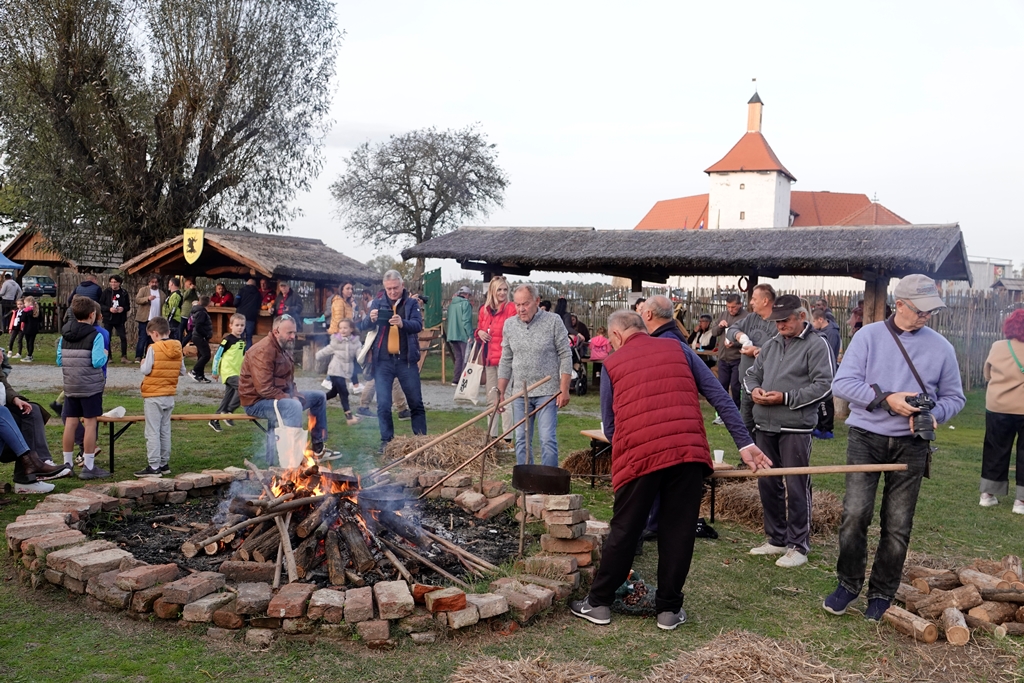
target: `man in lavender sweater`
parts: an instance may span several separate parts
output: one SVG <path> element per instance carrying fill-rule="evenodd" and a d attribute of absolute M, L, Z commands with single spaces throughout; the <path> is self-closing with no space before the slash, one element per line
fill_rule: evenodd
<path fill-rule="evenodd" d="M 847 455 L 848 465 L 907 464 L 908 470 L 886 473 L 882 494 L 881 533 L 868 585 L 866 619 L 878 621 L 889 607 L 899 585 L 908 547 L 917 499 L 930 454 L 929 441 L 913 433 L 913 415 L 921 410 L 905 401 L 923 392 L 936 403 L 931 412 L 935 423 L 947 422 L 966 405 L 954 348 L 940 334 L 925 326 L 933 314 L 945 306 L 933 280 L 923 275 L 909 275 L 895 287 L 896 311 L 888 320 L 866 325 L 854 336 L 833 382 L 833 394 L 850 402 L 849 435 Z M 824 600 L 824 610 L 841 616 L 863 588 L 867 556 L 867 532 L 872 519 L 880 473 L 847 473 L 837 566 L 838 588 Z M 925 385 L 923 391 L 892 335 L 895 331 Z"/>

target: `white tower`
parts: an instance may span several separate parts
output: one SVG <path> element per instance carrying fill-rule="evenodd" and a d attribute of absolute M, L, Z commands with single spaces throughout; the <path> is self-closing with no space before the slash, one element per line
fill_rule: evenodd
<path fill-rule="evenodd" d="M 781 163 L 761 133 L 763 103 L 756 92 L 748 103 L 748 117 L 747 132 L 723 158 L 706 170 L 710 179 L 707 227 L 711 229 L 788 227 L 790 223 L 790 185 L 797 180 Z"/>

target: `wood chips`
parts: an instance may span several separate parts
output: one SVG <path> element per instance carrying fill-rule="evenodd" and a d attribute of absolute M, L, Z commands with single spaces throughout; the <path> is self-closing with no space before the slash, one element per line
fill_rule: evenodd
<path fill-rule="evenodd" d="M 763 508 L 760 501 L 756 480 L 741 480 L 739 481 L 719 481 L 716 486 L 716 518 L 735 522 L 751 530 L 763 530 Z M 813 492 L 812 507 L 811 533 L 816 535 L 836 533 L 842 518 L 842 500 L 830 491 L 818 490 Z M 710 519 L 710 491 L 706 491 L 701 506 L 701 515 Z"/>
<path fill-rule="evenodd" d="M 441 469 L 449 471 L 460 465 L 484 447 L 488 442 L 483 429 L 469 428 L 428 449 L 411 460 L 411 465 L 421 467 Z M 384 453 L 384 459 L 388 462 L 401 458 L 437 437 L 425 435 L 423 436 L 396 436 L 387 446 Z M 492 447 L 485 456 L 488 460 L 488 467 L 495 465 L 497 461 L 495 451 Z M 479 469 L 479 459 L 476 463 Z"/>

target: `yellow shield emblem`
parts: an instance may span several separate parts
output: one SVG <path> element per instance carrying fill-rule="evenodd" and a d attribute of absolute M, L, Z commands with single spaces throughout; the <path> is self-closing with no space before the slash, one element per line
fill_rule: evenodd
<path fill-rule="evenodd" d="M 204 230 L 200 229 L 184 229 L 183 234 L 183 249 L 185 261 L 189 264 L 194 264 L 198 259 L 202 253 L 204 241 Z"/>

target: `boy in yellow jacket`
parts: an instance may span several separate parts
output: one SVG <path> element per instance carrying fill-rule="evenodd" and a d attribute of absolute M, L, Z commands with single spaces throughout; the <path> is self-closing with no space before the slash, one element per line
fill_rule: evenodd
<path fill-rule="evenodd" d="M 169 339 L 170 326 L 166 318 L 158 317 L 148 321 L 146 331 L 152 342 L 147 349 L 145 358 L 139 367 L 144 375 L 141 386 L 141 393 L 144 399 L 145 431 L 148 464 L 146 468 L 134 473 L 136 477 L 161 477 L 165 474 L 170 474 L 169 462 L 171 446 L 170 420 L 179 377 L 186 374 L 181 343 L 177 340 Z"/>

